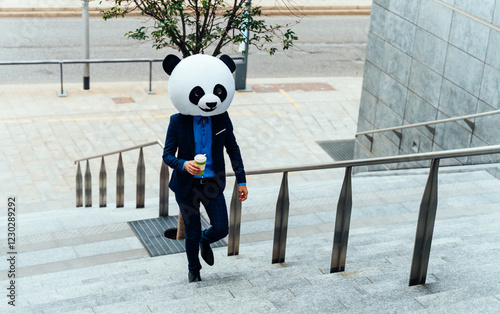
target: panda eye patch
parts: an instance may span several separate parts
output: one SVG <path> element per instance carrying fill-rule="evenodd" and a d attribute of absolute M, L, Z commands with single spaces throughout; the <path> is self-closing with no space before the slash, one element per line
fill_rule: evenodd
<path fill-rule="evenodd" d="M 205 95 L 205 93 L 203 89 L 199 86 L 195 86 L 191 91 L 189 95 L 189 98 L 190 102 L 196 105 L 198 105 L 199 100 Z"/>
<path fill-rule="evenodd" d="M 219 84 L 218 84 L 214 87 L 213 94 L 220 98 L 220 101 L 223 102 L 227 97 L 227 91 L 223 85 Z"/>

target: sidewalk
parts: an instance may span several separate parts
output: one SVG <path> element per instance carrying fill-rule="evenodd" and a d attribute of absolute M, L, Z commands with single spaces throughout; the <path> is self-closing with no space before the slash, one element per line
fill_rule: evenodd
<path fill-rule="evenodd" d="M 302 15 L 370 15 L 372 0 L 318 0 L 314 1 L 302 0 L 252 0 L 252 6 L 262 6 L 262 15 L 287 15 L 291 14 Z M 81 16 L 82 1 L 78 0 L 25 0 L 21 1 L 15 0 L 0 0 L 0 17 L 58 17 Z M 100 15 L 99 10 L 109 7 L 114 3 L 111 1 L 105 1 L 101 4 L 99 0 L 89 1 L 90 12 L 91 16 Z"/>
<path fill-rule="evenodd" d="M 145 91 L 148 82 L 93 82 L 91 91 L 82 91 L 80 83 L 64 85 L 69 97 L 57 97 L 58 82 L 47 84 L 0 85 L 0 117 L 0 193 L 4 198 L 10 195 L 17 196 L 23 213 L 75 207 L 75 181 L 76 167 L 74 160 L 121 149 L 157 140 L 164 141 L 170 115 L 177 113 L 167 95 L 167 81 L 156 81 L 152 84 L 157 94 L 149 96 Z M 324 78 L 249 79 L 247 83 L 253 88 L 254 92 L 237 92 L 229 110 L 247 170 L 325 163 L 334 161 L 316 142 L 326 140 L 353 139 L 356 129 L 362 81 L 361 77 L 328 77 Z M 158 175 L 161 164 L 161 147 L 145 148 L 146 176 L 146 198 L 158 199 Z M 131 151 L 123 155 L 125 174 L 126 201 L 135 199 L 135 180 L 138 151 Z M 114 203 L 115 177 L 117 155 L 105 159 L 108 175 L 108 203 Z M 250 188 L 267 186 L 277 190 L 281 178 L 278 174 L 250 178 Z M 295 174 L 289 179 L 295 182 L 316 181 L 332 178 L 332 173 L 313 173 Z M 93 179 L 93 207 L 98 206 L 98 179 L 100 160 L 91 160 L 90 166 Z M 278 88 L 269 84 L 281 84 Z"/>

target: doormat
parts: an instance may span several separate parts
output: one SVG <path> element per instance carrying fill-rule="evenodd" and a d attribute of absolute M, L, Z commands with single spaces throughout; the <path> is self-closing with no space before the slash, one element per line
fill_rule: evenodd
<path fill-rule="evenodd" d="M 351 139 L 347 140 L 343 140 L 321 141 L 317 142 L 333 159 L 337 161 L 341 161 L 352 160 L 354 157 L 355 139 Z"/>
<path fill-rule="evenodd" d="M 173 240 L 165 237 L 164 234 L 165 230 L 173 228 L 177 228 L 178 216 L 171 216 L 166 217 L 127 222 L 128 224 L 151 257 L 185 252 L 184 240 Z M 227 243 L 223 240 L 221 240 L 211 244 L 212 248 L 222 247 L 227 246 Z M 201 218 L 202 230 L 209 228 L 210 226 L 206 220 L 202 216 Z"/>

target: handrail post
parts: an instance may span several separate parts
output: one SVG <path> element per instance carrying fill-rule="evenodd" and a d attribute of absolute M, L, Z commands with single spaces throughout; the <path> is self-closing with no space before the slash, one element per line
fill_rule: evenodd
<path fill-rule="evenodd" d="M 169 215 L 169 186 L 168 188 L 169 180 L 169 170 L 167 165 L 162 161 L 162 163 L 160 173 L 160 189 L 159 194 L 160 192 L 159 209 L 159 217 L 168 217 Z"/>
<path fill-rule="evenodd" d="M 85 178 L 85 183 L 84 181 L 85 189 L 85 207 L 92 207 L 92 190 L 91 173 L 89 164 L 89 160 L 88 159 L 86 163 Z"/>
<path fill-rule="evenodd" d="M 235 181 L 230 206 L 230 219 L 229 226 L 228 249 L 228 256 L 239 255 L 240 232 L 241 220 L 241 212 L 242 204 L 239 198 L 239 188 L 238 183 L 239 182 Z"/>
<path fill-rule="evenodd" d="M 107 205 L 107 177 L 105 164 L 104 157 L 101 158 L 101 163 L 99 177 L 99 199 L 100 207 L 106 207 Z"/>
<path fill-rule="evenodd" d="M 149 63 L 149 89 L 147 91 L 148 94 L 155 94 L 155 92 L 156 91 L 152 90 L 152 62 L 154 61 L 150 60 Z"/>
<path fill-rule="evenodd" d="M 63 83 L 63 62 L 60 62 L 60 72 L 61 88 L 59 92 L 58 90 L 58 96 L 61 97 L 66 97 L 67 95 L 65 91 L 64 92 Z"/>
<path fill-rule="evenodd" d="M 140 148 L 138 164 L 137 165 L 137 174 L 136 181 L 137 179 L 136 188 L 136 208 L 144 208 L 145 198 L 145 166 L 143 152 L 143 148 Z"/>
<path fill-rule="evenodd" d="M 398 149 L 399 150 L 401 149 L 402 139 L 402 132 L 401 130 L 397 131 L 399 130 L 393 130 L 393 133 L 397 136 L 399 140 Z"/>
<path fill-rule="evenodd" d="M 475 121 L 472 121 L 472 119 L 464 119 L 464 122 L 470 127 L 471 131 L 471 138 L 474 134 L 475 130 Z"/>
<path fill-rule="evenodd" d="M 82 207 L 83 205 L 83 179 L 80 164 L 80 162 L 78 162 L 76 178 L 76 207 Z"/>
<path fill-rule="evenodd" d="M 120 152 L 119 155 L 117 168 L 116 175 L 116 206 L 117 208 L 124 207 L 124 171 L 122 158 L 122 154 Z"/>
<path fill-rule="evenodd" d="M 371 153 L 373 149 L 373 145 L 374 137 L 371 135 L 365 134 L 365 135 L 370 142 L 370 146 L 369 150 Z"/>
<path fill-rule="evenodd" d="M 330 273 L 345 271 L 345 265 L 347 248 L 350 225 L 352 204 L 352 186 L 351 179 L 352 167 L 346 167 L 345 175 L 338 202 L 335 225 L 334 238 L 332 253 Z"/>
<path fill-rule="evenodd" d="M 409 285 L 411 286 L 421 284 L 425 284 L 428 265 L 430 254 L 432 238 L 437 209 L 438 195 L 438 179 L 439 159 L 432 159 L 429 175 L 422 199 L 420 207 L 413 254 Z"/>
<path fill-rule="evenodd" d="M 285 261 L 286 245 L 287 231 L 288 227 L 289 205 L 288 177 L 288 171 L 283 172 L 283 176 L 276 206 L 275 227 L 273 244 L 273 248 L 272 263 L 282 263 Z"/>

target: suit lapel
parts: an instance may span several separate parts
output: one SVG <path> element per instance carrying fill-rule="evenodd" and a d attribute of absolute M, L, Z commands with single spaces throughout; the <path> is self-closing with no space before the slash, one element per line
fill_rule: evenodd
<path fill-rule="evenodd" d="M 222 114 L 210 117 L 212 118 L 212 134 L 214 140 L 215 136 L 219 135 L 220 132 L 224 132 L 226 127 L 226 124 L 224 118 L 225 113 Z"/>
<path fill-rule="evenodd" d="M 217 116 L 213 116 L 211 117 L 212 125 L 212 142 L 215 138 L 216 134 L 219 129 L 220 123 L 219 124 L 218 114 Z"/>

